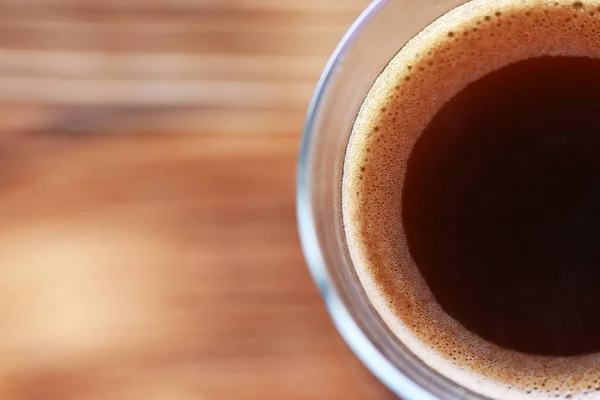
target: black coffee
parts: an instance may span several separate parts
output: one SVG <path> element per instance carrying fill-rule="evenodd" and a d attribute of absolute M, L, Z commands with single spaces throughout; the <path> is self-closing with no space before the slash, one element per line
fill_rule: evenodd
<path fill-rule="evenodd" d="M 536 398 L 600 398 L 600 0 L 472 0 L 440 17 L 406 43 L 374 83 L 355 121 L 345 157 L 342 190 L 342 208 L 345 236 L 354 269 L 372 305 L 400 343 L 432 369 L 467 388 L 490 398 L 512 400 Z"/>
<path fill-rule="evenodd" d="M 410 253 L 441 307 L 471 331 L 503 347 L 533 354 L 552 355 L 576 355 L 600 351 L 600 60 L 580 57 L 542 57 L 518 62 L 498 70 L 469 85 L 455 96 L 437 113 L 415 145 L 409 159 L 404 188 L 402 214 Z"/>

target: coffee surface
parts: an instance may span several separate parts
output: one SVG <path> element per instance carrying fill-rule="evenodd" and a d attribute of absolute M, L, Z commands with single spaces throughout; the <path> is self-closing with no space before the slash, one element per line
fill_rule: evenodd
<path fill-rule="evenodd" d="M 416 143 L 409 159 L 402 199 L 402 218 L 410 252 L 433 294 L 444 310 L 469 330 L 503 347 L 528 353 L 553 356 L 589 354 L 600 351 L 600 110 L 600 60 L 587 58 L 544 57 L 525 60 L 500 69 L 469 85 L 449 101 L 434 117 Z"/>
<path fill-rule="evenodd" d="M 495 398 L 600 397 L 600 272 L 599 227 L 600 207 L 600 50 L 600 2 L 473 0 L 447 13 L 413 38 L 396 56 L 375 83 L 359 113 L 349 142 L 344 169 L 342 201 L 346 235 L 354 267 L 371 301 L 398 339 L 437 372 L 479 393 Z"/>

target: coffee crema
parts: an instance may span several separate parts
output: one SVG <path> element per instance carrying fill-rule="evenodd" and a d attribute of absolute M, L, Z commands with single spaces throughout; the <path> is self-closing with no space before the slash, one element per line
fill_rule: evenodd
<path fill-rule="evenodd" d="M 378 78 L 359 112 L 349 143 L 344 168 L 342 201 L 345 231 L 353 264 L 370 300 L 395 335 L 417 356 L 439 373 L 474 391 L 493 398 L 600 397 L 600 315 L 596 315 L 599 251 L 593 240 L 600 237 L 595 218 L 600 212 L 600 151 L 600 123 L 595 123 L 600 105 L 600 25 L 600 1 L 472 0 L 442 16 L 409 41 Z"/>

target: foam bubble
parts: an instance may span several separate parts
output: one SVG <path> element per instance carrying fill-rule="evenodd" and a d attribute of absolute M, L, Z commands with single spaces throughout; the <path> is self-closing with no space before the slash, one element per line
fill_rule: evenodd
<path fill-rule="evenodd" d="M 397 337 L 432 368 L 473 391 L 498 399 L 543 398 L 600 398 L 600 354 L 572 357 L 553 357 L 528 355 L 505 349 L 483 340 L 465 329 L 440 308 L 410 256 L 401 219 L 401 195 L 408 158 L 417 139 L 432 117 L 451 97 L 470 83 L 503 66 L 521 60 L 544 55 L 600 57 L 600 0 L 574 1 L 523 0 L 472 0 L 448 13 L 424 29 L 401 50 L 377 80 L 362 106 L 349 142 L 344 169 L 342 201 L 347 240 L 356 271 L 373 304 Z"/>

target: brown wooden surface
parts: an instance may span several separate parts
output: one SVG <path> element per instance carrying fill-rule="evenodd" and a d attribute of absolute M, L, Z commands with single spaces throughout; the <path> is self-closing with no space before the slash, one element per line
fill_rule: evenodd
<path fill-rule="evenodd" d="M 295 220 L 295 166 L 304 113 L 322 67 L 345 30 L 367 4 L 368 0 L 0 0 L 0 25 L 0 117 L 3 201 L 0 205 L 4 227 L 0 232 L 0 262 L 17 264 L 20 278 L 0 276 L 6 283 L 0 284 L 0 317 L 15 330 L 0 334 L 0 396 L 7 399 L 352 399 L 381 400 L 394 398 L 360 363 L 335 331 L 301 255 Z M 125 265 L 122 270 L 106 270 L 101 257 L 115 253 Z M 66 267 L 59 257 L 63 245 L 71 252 L 66 262 L 86 269 Z M 52 232 L 53 246 L 45 244 L 44 228 Z M 139 91 L 157 82 L 152 96 Z M 102 247 L 90 239 L 79 244 L 80 238 L 101 237 Z M 108 86 L 103 95 L 90 81 Z M 35 249 L 36 259 L 19 248 Z M 8 230 L 11 222 L 24 231 Z M 141 273 L 131 265 L 147 266 Z"/>
<path fill-rule="evenodd" d="M 233 90 L 231 103 L 220 104 L 214 115 L 207 116 L 205 120 L 210 129 L 205 142 L 215 149 L 204 156 L 207 169 L 216 171 L 214 178 L 203 182 L 214 206 L 207 208 L 204 221 L 214 227 L 215 235 L 205 250 L 221 273 L 216 275 L 214 283 L 220 290 L 219 298 L 228 299 L 221 306 L 220 316 L 213 321 L 214 355 L 206 364 L 213 372 L 206 377 L 206 397 L 284 399 L 393 399 L 392 395 L 368 372 L 350 351 L 333 326 L 305 266 L 297 238 L 294 206 L 296 157 L 305 110 L 317 79 L 329 55 L 348 26 L 367 4 L 366 0 L 233 1 L 215 2 L 210 25 L 205 27 L 218 39 L 228 38 L 224 45 L 211 51 L 208 75 L 224 83 L 239 82 L 238 93 Z M 238 64 L 237 68 L 224 72 L 223 66 Z M 268 101 L 253 93 L 267 93 Z M 245 87 L 250 81 L 258 84 L 256 88 Z"/>

